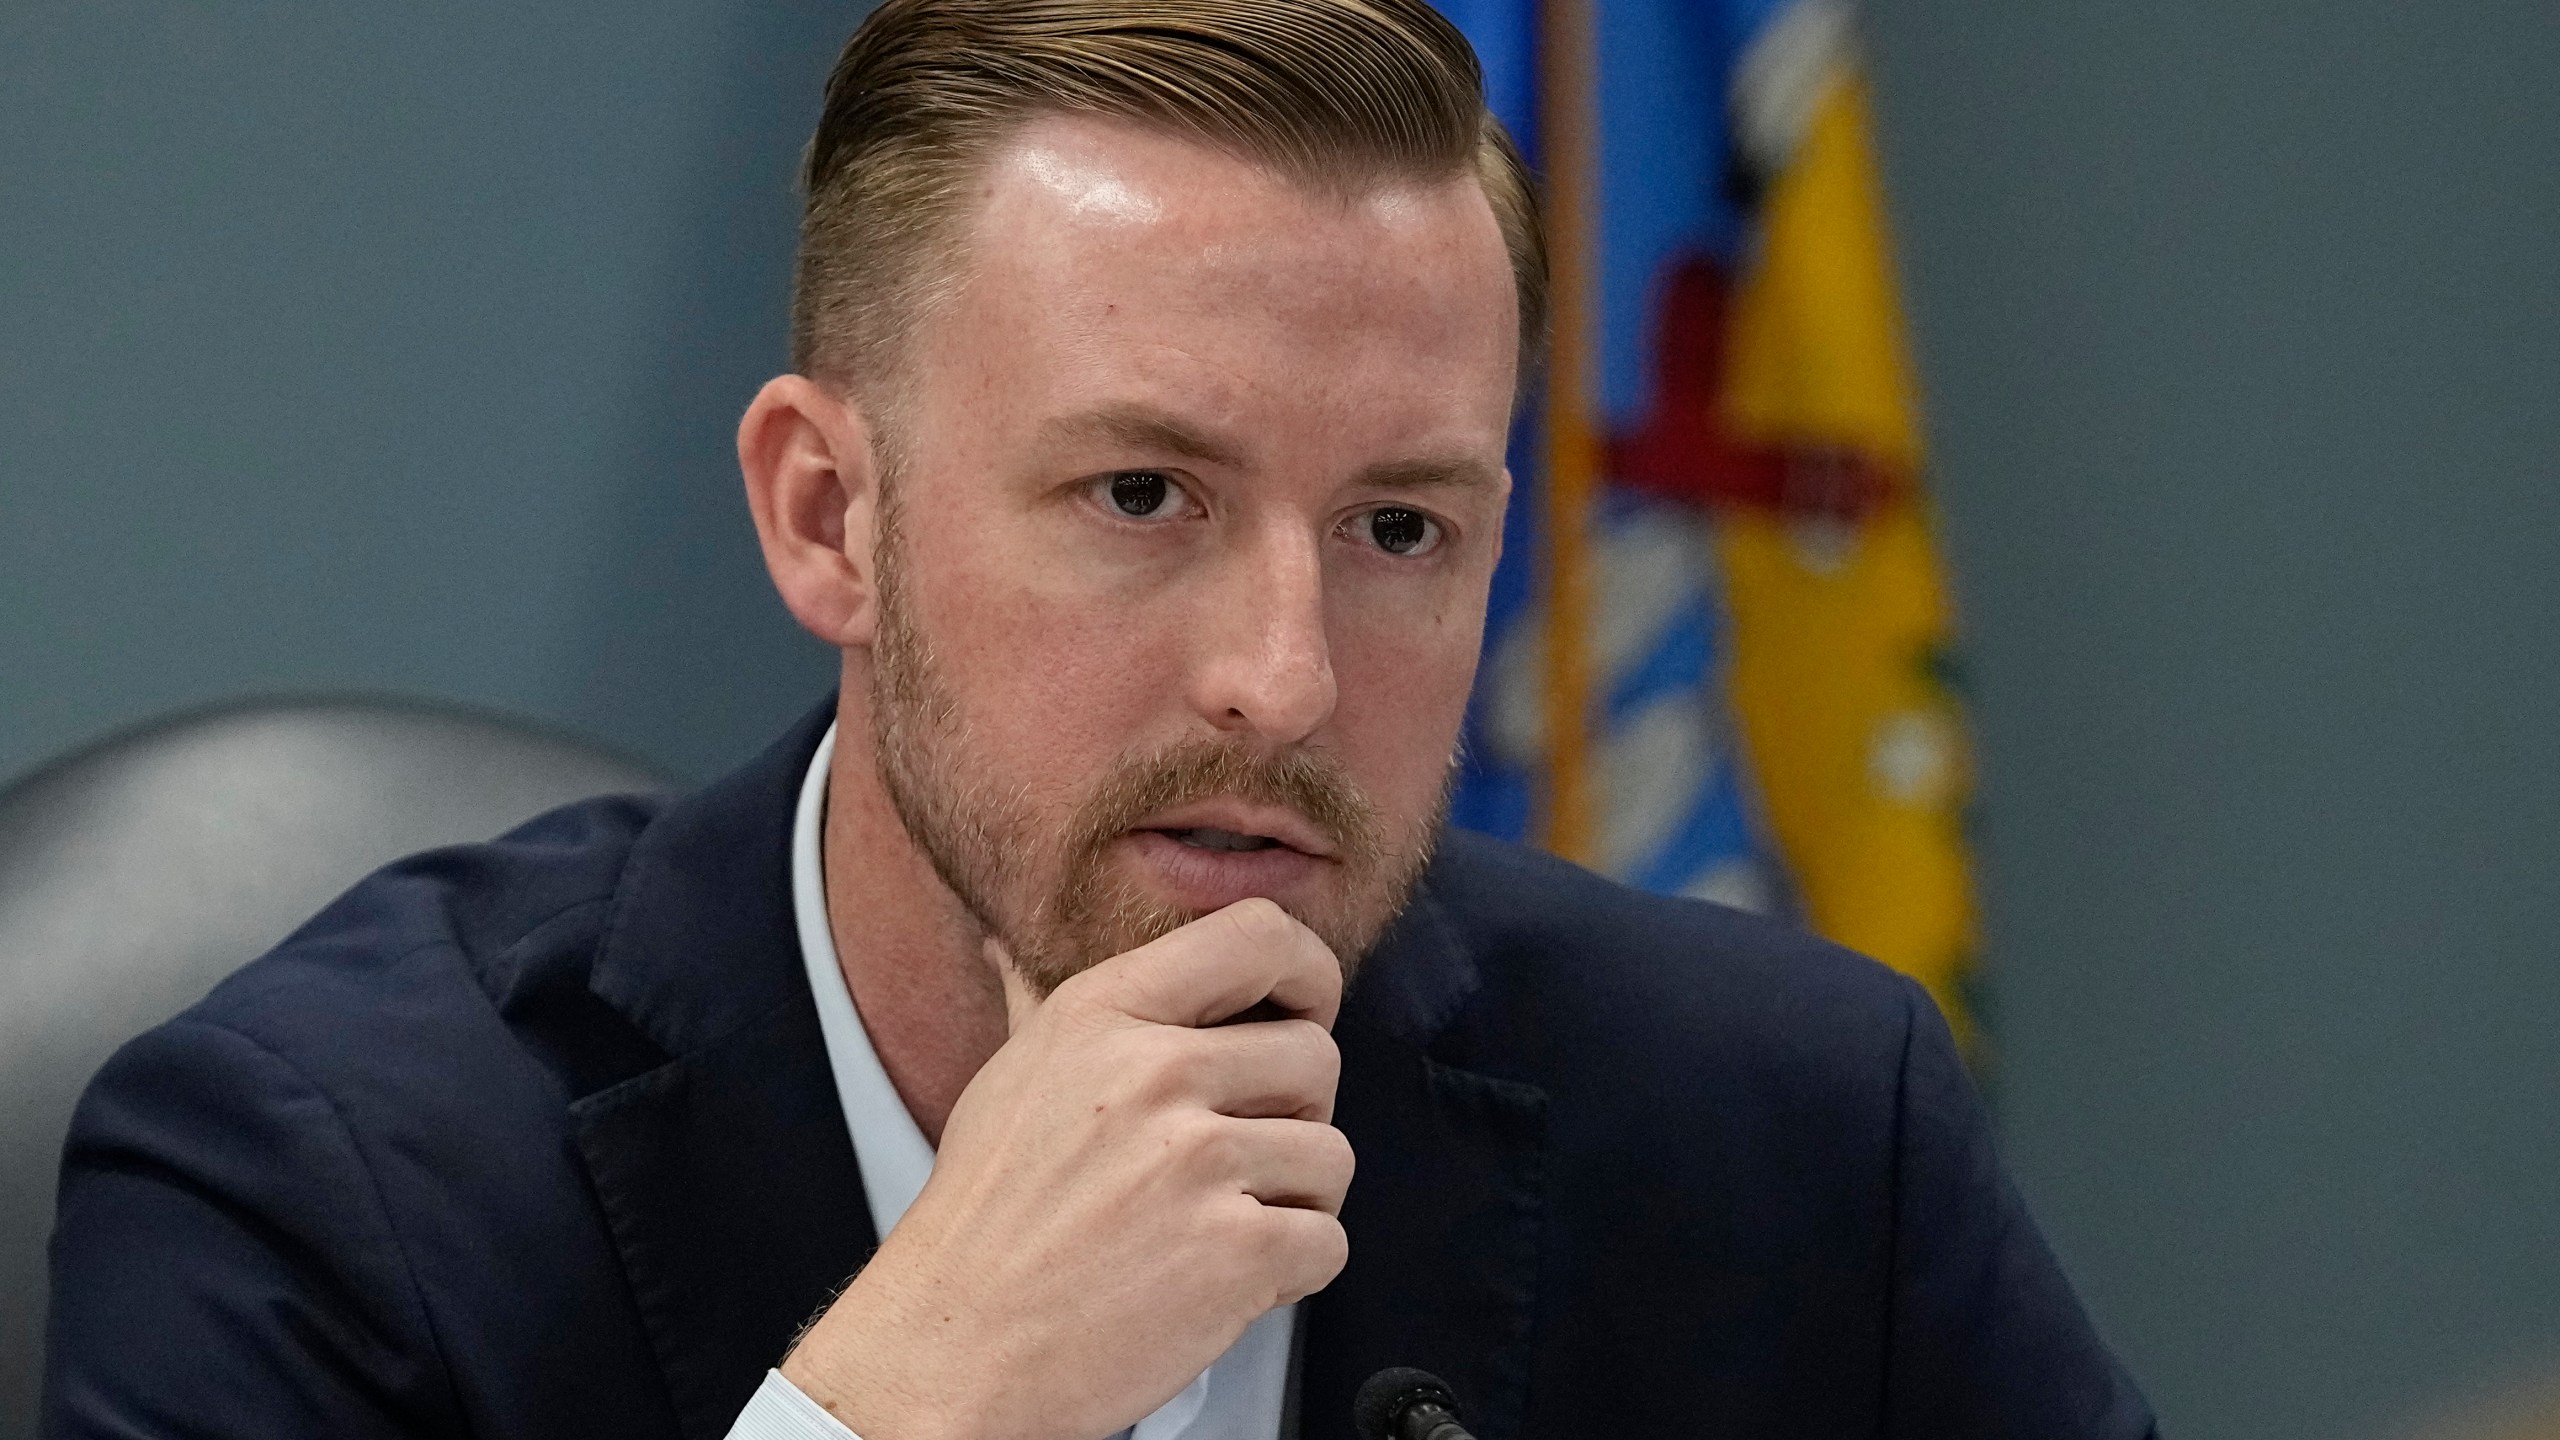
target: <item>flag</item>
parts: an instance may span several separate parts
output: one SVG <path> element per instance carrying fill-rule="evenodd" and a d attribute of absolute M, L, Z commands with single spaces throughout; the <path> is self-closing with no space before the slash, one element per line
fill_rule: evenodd
<path fill-rule="evenodd" d="M 1496 579 L 1454 821 L 1513 838 L 1546 838 L 1629 884 L 1782 914 L 1913 975 L 1972 1040 L 1962 988 L 1978 939 L 1963 822 L 1973 777 L 1953 675 L 1954 617 L 1928 509 L 1917 397 L 1847 5 L 1830 0 L 1441 0 L 1485 62 L 1489 100 L 1549 183 L 1561 287 L 1578 284 L 1588 312 L 1562 302 L 1547 404 L 1529 407 L 1514 452 L 1513 538 Z M 1588 502 L 1557 503 L 1579 451 L 1553 442 L 1587 422 L 1599 486 Z"/>

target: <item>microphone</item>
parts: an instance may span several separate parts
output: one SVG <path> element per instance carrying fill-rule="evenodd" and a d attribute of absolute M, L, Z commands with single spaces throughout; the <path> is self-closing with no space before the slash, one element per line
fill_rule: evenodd
<path fill-rule="evenodd" d="M 1431 1373 L 1408 1367 L 1392 1367 L 1379 1370 L 1361 1385 L 1352 1405 L 1355 1430 L 1362 1440 L 1475 1440 L 1456 1418 L 1456 1401 L 1447 1384 Z"/>

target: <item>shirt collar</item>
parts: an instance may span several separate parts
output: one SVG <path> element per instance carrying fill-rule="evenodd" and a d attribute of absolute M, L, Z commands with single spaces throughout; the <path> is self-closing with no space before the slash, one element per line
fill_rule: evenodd
<path fill-rule="evenodd" d="M 922 1189 L 932 1169 L 934 1153 L 881 1064 L 846 983 L 828 919 L 822 842 L 828 776 L 837 733 L 832 724 L 818 745 L 800 789 L 791 842 L 791 890 L 799 943 L 839 1099 L 851 1136 L 876 1235 L 885 1238 Z"/>

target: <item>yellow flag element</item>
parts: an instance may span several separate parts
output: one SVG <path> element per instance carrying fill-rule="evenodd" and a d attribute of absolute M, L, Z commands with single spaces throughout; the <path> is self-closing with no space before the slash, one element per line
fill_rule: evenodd
<path fill-rule="evenodd" d="M 1845 448 L 1900 476 L 1917 475 L 1922 460 L 1914 377 L 1888 245 L 1880 182 L 1869 139 L 1869 107 L 1864 82 L 1844 72 L 1826 88 L 1790 163 L 1776 178 L 1762 206 L 1760 241 L 1734 302 L 1727 373 L 1726 420 L 1737 439 L 1769 446 L 1811 445 Z"/>
<path fill-rule="evenodd" d="M 1817 931 L 1921 980 L 1968 1043 L 1973 1029 L 1957 989 L 1977 940 L 1973 884 L 1961 829 L 1972 774 L 1961 714 L 1944 676 L 1954 617 L 1918 486 L 1922 456 L 1914 377 L 1891 260 L 1863 84 L 1844 71 L 1829 87 L 1764 201 L 1760 244 L 1740 278 L 1728 356 L 1727 425 L 1745 442 L 1836 464 L 1843 451 L 1887 478 L 1882 497 L 1842 518 L 1742 506 L 1726 510 L 1719 525 L 1731 617 L 1731 696 L 1774 837 Z"/>
<path fill-rule="evenodd" d="M 1858 524 L 1794 519 L 1763 509 L 1729 511 L 1718 526 L 1731 623 L 1729 692 L 1770 826 L 1816 931 L 1918 979 L 1937 1000 L 1962 1041 L 1973 1037 L 1957 986 L 1976 946 L 1973 888 L 1961 828 L 1972 772 L 1960 714 L 1934 663 L 1951 636 L 1951 617 L 1931 536 L 1919 512 L 1898 503 Z"/>

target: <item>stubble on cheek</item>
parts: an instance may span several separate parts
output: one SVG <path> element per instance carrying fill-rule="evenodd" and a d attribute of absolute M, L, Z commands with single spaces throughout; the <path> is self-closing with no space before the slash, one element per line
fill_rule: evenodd
<path fill-rule="evenodd" d="M 894 488 L 884 486 L 875 556 L 879 608 L 870 701 L 880 778 L 899 820 L 938 876 L 981 929 L 1003 943 L 1025 981 L 1041 996 L 1093 964 L 1160 937 L 1199 916 L 1153 899 L 1115 860 L 1115 844 L 1150 815 L 1197 800 L 1228 797 L 1295 810 L 1325 838 L 1337 868 L 1324 899 L 1292 908 L 1334 951 L 1348 975 L 1407 901 L 1430 857 L 1445 816 L 1453 767 L 1444 774 L 1436 805 L 1402 833 L 1392 833 L 1375 804 L 1329 753 L 1305 746 L 1274 756 L 1232 740 L 1206 738 L 1119 758 L 1060 822 L 982 748 L 931 643 L 915 621 Z"/>

